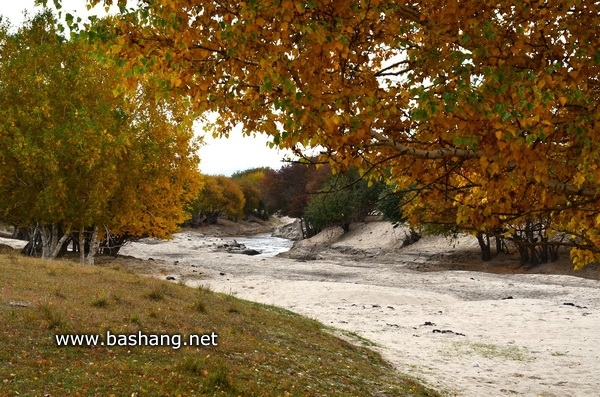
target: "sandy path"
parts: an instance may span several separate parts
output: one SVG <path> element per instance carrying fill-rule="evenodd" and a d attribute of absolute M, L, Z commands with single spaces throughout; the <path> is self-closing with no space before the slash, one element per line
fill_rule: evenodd
<path fill-rule="evenodd" d="M 592 396 L 600 394 L 600 335 L 599 331 L 600 282 L 571 276 L 531 275 L 502 275 L 463 271 L 421 272 L 408 269 L 418 262 L 428 260 L 411 251 L 400 253 L 396 265 L 346 260 L 301 261 L 278 258 L 259 258 L 211 252 L 205 248 L 212 246 L 216 239 L 205 238 L 198 244 L 192 235 L 178 236 L 173 242 L 152 245 L 132 244 L 122 253 L 139 257 L 180 261 L 177 265 L 162 265 L 163 275 L 172 275 L 190 285 L 201 285 L 245 299 L 284 307 L 340 329 L 353 332 L 374 342 L 378 351 L 401 371 L 416 377 L 450 396 Z M 422 252 L 425 247 L 414 247 Z"/>

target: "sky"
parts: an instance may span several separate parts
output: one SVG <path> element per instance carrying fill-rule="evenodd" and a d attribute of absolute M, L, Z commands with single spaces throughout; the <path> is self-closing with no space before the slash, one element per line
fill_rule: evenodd
<path fill-rule="evenodd" d="M 254 137 L 243 136 L 241 128 L 232 132 L 228 139 L 215 139 L 209 135 L 204 137 L 205 145 L 200 149 L 199 154 L 201 160 L 200 167 L 201 173 L 215 175 L 221 174 L 229 176 L 234 172 L 257 167 L 270 167 L 274 169 L 280 168 L 282 164 L 281 159 L 286 156 L 286 152 L 271 149 L 267 146 L 268 138 L 264 135 L 258 135 Z M 17 26 L 23 22 L 23 9 L 32 14 L 36 13 L 35 0 L 0 0 L 0 15 L 9 19 L 12 25 Z M 85 5 L 85 0 L 62 0 L 63 6 L 62 10 L 82 17 L 88 15 Z M 90 13 L 97 15 L 102 8 L 95 7 Z M 200 127 L 196 129 L 197 134 L 204 135 Z M 52 0 L 47 1 L 52 5 Z"/>

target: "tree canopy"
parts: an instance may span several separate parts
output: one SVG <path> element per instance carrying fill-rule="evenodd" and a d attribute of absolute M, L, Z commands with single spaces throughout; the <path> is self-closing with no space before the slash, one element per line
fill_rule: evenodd
<path fill-rule="evenodd" d="M 168 237 L 185 218 L 184 204 L 199 188 L 198 160 L 187 109 L 178 98 L 156 99 L 156 89 L 149 78 L 139 80 L 135 89 L 114 92 L 122 76 L 114 65 L 102 64 L 88 54 L 92 49 L 82 40 L 66 40 L 56 29 L 56 21 L 50 13 L 33 16 L 15 33 L 10 33 L 6 25 L 2 26 L 0 36 L 0 219 L 22 228 L 31 228 L 41 239 L 41 256 L 49 258 L 55 257 L 68 239 L 78 238 L 82 248 L 84 238 L 91 242 L 86 261 L 91 264 L 100 240 L 108 233 L 130 236 Z"/>
<path fill-rule="evenodd" d="M 318 190 L 313 192 L 307 205 L 304 216 L 308 226 L 316 231 L 320 231 L 327 226 L 340 225 L 346 232 L 350 230 L 351 223 L 363 221 L 372 212 L 376 210 L 382 188 L 380 184 L 369 186 L 367 180 L 359 177 L 357 169 L 351 168 L 347 172 L 330 175 L 323 180 Z"/>
<path fill-rule="evenodd" d="M 242 188 L 232 179 L 222 175 L 214 176 L 203 176 L 203 185 L 202 189 L 197 196 L 192 199 L 188 205 L 188 212 L 192 214 L 192 224 L 197 225 L 203 222 L 210 224 L 216 224 L 220 216 L 225 215 L 230 218 L 236 218 L 244 214 L 246 199 Z"/>
<path fill-rule="evenodd" d="M 175 0 L 167 2 L 120 2 L 121 14 L 114 18 L 112 30 L 102 30 L 102 38 L 110 43 L 110 50 L 134 75 L 159 74 L 169 94 L 189 98 L 196 112 L 214 111 L 219 114 L 214 130 L 225 135 L 237 124 L 242 123 L 247 133 L 262 132 L 273 135 L 275 144 L 300 151 L 304 147 L 320 148 L 327 161 L 341 169 L 356 166 L 363 170 L 380 172 L 400 190 L 411 190 L 404 212 L 414 224 L 437 214 L 466 230 L 512 235 L 513 225 L 543 218 L 550 232 L 565 232 L 574 247 L 570 253 L 577 267 L 600 258 L 600 129 L 599 124 L 600 8 L 596 0 L 497 1 L 491 2 L 418 0 L 408 3 L 395 0 L 286 0 L 218 1 L 194 2 Z M 98 35 L 92 28 L 86 35 Z"/>

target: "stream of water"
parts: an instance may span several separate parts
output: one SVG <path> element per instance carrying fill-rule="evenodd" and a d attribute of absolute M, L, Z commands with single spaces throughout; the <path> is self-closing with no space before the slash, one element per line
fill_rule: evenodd
<path fill-rule="evenodd" d="M 273 257 L 280 253 L 288 251 L 292 246 L 294 242 L 291 240 L 272 236 L 268 233 L 239 237 L 232 237 L 231 239 L 235 240 L 239 243 L 244 245 L 249 249 L 253 249 L 261 252 L 260 257 Z"/>

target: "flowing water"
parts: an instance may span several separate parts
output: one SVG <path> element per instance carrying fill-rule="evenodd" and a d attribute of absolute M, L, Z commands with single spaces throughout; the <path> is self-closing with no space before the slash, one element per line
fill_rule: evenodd
<path fill-rule="evenodd" d="M 293 241 L 288 239 L 280 238 L 272 236 L 268 233 L 239 237 L 234 237 L 230 238 L 244 245 L 249 249 L 253 249 L 261 252 L 260 257 L 273 257 L 280 253 L 288 251 L 293 246 Z"/>

